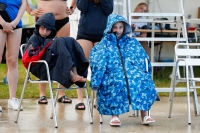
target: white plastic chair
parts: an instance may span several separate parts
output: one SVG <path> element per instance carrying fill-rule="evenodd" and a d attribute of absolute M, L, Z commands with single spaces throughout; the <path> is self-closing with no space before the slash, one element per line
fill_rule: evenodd
<path fill-rule="evenodd" d="M 19 122 L 18 121 L 20 111 L 20 107 L 21 107 L 24 95 L 25 90 L 26 88 L 27 82 L 34 83 L 48 83 L 50 92 L 50 95 L 52 107 L 52 117 L 50 118 L 54 118 L 55 128 L 58 128 L 56 113 L 55 107 L 56 109 L 56 103 L 58 96 L 58 92 L 59 90 L 63 89 L 62 90 L 66 89 L 65 90 L 75 89 L 79 89 L 79 87 L 75 86 L 73 86 L 69 88 L 52 88 L 52 83 L 57 83 L 58 85 L 58 82 L 54 81 L 53 82 L 50 78 L 49 68 L 47 62 L 44 60 L 40 60 L 38 61 L 30 62 L 28 68 L 27 70 L 26 68 L 26 75 L 22 91 L 20 101 L 20 103 L 18 107 L 18 111 L 16 117 L 15 123 Z M 30 71 L 31 64 L 36 62 L 37 63 L 44 63 L 46 67 L 47 76 L 48 80 L 32 80 L 29 75 Z M 92 124 L 93 122 L 91 112 L 89 96 L 88 95 L 89 83 L 86 82 L 85 86 L 81 88 L 84 88 L 86 93 L 87 102 L 89 115 L 90 119 L 90 123 Z M 23 56 L 23 49 L 25 48 L 26 44 L 22 44 L 20 48 L 21 55 Z M 57 92 L 56 91 L 55 101 L 53 95 L 53 94 L 53 90 L 56 90 Z"/>
<path fill-rule="evenodd" d="M 171 100 L 169 114 L 169 118 L 171 117 L 172 107 L 174 98 L 174 94 L 176 87 L 176 85 L 180 82 L 186 82 L 186 87 L 184 87 L 184 88 L 187 93 L 187 98 L 188 116 L 188 124 L 191 124 L 191 120 L 190 103 L 190 92 L 192 92 L 193 93 L 194 107 L 195 114 L 199 115 L 198 102 L 196 89 L 200 88 L 200 86 L 196 86 L 196 82 L 200 82 L 200 77 L 197 77 L 193 72 L 193 66 L 200 66 L 200 48 L 199 50 L 200 43 L 179 43 L 175 45 L 175 59 L 176 65 L 175 70 L 173 73 L 173 79 L 171 96 Z M 181 67 L 185 67 L 183 74 L 184 72 L 185 74 L 185 76 L 181 76 L 179 69 Z M 178 91 L 178 88 L 177 89 Z"/>

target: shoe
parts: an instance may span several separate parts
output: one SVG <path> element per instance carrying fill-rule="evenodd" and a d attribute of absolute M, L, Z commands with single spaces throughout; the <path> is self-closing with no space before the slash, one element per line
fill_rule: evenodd
<path fill-rule="evenodd" d="M 16 111 L 18 111 L 19 102 L 17 98 L 11 98 L 13 99 L 9 99 L 8 102 L 8 108 L 12 109 Z M 22 105 L 20 109 L 22 112 L 23 108 Z"/>
<path fill-rule="evenodd" d="M 72 100 L 68 98 L 68 97 L 64 95 L 65 96 L 63 96 L 59 98 L 58 97 L 58 102 L 65 103 L 72 103 Z"/>
<path fill-rule="evenodd" d="M 6 75 L 3 79 L 3 83 L 7 85 L 8 85 L 8 80 Z"/>
<path fill-rule="evenodd" d="M 121 123 L 118 117 L 113 117 L 110 122 L 109 124 L 112 126 L 120 126 L 121 124 Z"/>
<path fill-rule="evenodd" d="M 142 123 L 143 125 L 147 125 L 151 123 L 155 123 L 155 120 L 149 116 L 145 116 L 143 119 Z M 149 120 L 150 119 L 152 120 Z"/>
<path fill-rule="evenodd" d="M 75 109 L 78 110 L 85 110 L 85 106 L 84 103 L 78 103 L 77 105 L 76 103 Z M 80 108 L 80 106 L 83 106 L 83 108 Z"/>
<path fill-rule="evenodd" d="M 38 104 L 48 104 L 48 102 L 46 96 L 41 96 L 39 100 L 38 99 Z"/>

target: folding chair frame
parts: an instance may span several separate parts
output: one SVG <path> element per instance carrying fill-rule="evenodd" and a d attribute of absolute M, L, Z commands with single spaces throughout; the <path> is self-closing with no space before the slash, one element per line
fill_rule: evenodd
<path fill-rule="evenodd" d="M 50 78 L 49 68 L 47 62 L 44 60 L 40 60 L 38 61 L 34 61 L 29 63 L 28 68 L 27 70 L 26 68 L 26 75 L 22 91 L 20 101 L 20 103 L 18 107 L 18 111 L 16 117 L 15 123 L 19 122 L 18 121 L 20 111 L 20 107 L 21 107 L 24 95 L 24 94 L 28 80 L 31 83 L 48 83 L 49 85 L 50 96 L 52 103 L 51 101 L 52 109 L 52 114 L 51 118 L 53 119 L 54 117 L 55 128 L 58 128 L 58 124 L 56 114 L 56 103 L 58 96 L 58 91 L 60 90 L 64 90 L 79 89 L 79 87 L 75 86 L 77 87 L 63 88 L 59 88 L 59 87 L 54 90 L 57 90 L 55 98 L 55 100 L 54 101 L 53 92 L 52 83 L 57 83 L 56 81 L 52 81 Z M 29 76 L 31 65 L 33 63 L 44 63 L 46 68 L 47 78 L 49 80 L 31 80 L 31 78 Z M 89 83 L 86 82 L 85 86 L 80 88 L 84 88 L 85 90 L 87 101 L 89 115 L 90 119 L 90 123 L 92 124 L 93 122 L 91 112 L 90 104 L 90 100 L 88 95 Z M 23 56 L 23 49 L 26 45 L 27 44 L 22 44 L 20 48 L 21 55 Z"/>
<path fill-rule="evenodd" d="M 192 92 L 193 93 L 194 107 L 195 114 L 199 115 L 198 102 L 197 94 L 196 89 L 200 88 L 200 86 L 196 86 L 195 82 L 200 82 L 200 78 L 194 77 L 193 68 L 193 66 L 200 66 L 200 50 L 199 48 L 200 44 L 194 43 L 180 43 L 175 45 L 175 56 L 176 64 L 175 71 L 173 71 L 173 79 L 172 85 L 171 100 L 169 114 L 169 118 L 171 118 L 172 107 L 174 98 L 174 94 L 176 85 L 178 82 L 186 82 L 187 101 L 188 111 L 188 124 L 191 124 L 191 119 L 190 102 L 190 92 Z M 185 69 L 186 77 L 181 77 L 180 74 L 177 75 L 179 72 L 179 67 L 181 66 L 185 67 Z M 196 46 L 196 49 L 189 48 L 192 46 Z M 196 58 L 197 57 L 199 58 Z"/>

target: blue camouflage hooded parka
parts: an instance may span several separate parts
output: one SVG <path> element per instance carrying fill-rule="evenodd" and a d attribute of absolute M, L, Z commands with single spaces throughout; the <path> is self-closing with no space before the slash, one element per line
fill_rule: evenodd
<path fill-rule="evenodd" d="M 91 88 L 97 88 L 97 108 L 100 114 L 107 115 L 117 115 L 125 113 L 129 111 L 129 104 L 128 91 L 130 95 L 130 102 L 133 110 L 140 110 L 145 111 L 150 109 L 155 100 L 157 94 L 154 83 L 151 77 L 151 66 L 149 58 L 147 54 L 139 42 L 134 38 L 128 36 L 131 32 L 131 28 L 127 21 L 121 16 L 112 14 L 109 15 L 106 29 L 104 31 L 104 36 L 100 42 L 96 46 L 92 48 L 90 55 L 90 65 L 92 73 L 91 78 Z M 124 30 L 123 35 L 118 41 L 115 35 L 111 32 L 112 26 L 117 22 L 124 22 Z M 117 45 L 119 45 L 119 50 L 117 46 Z"/>

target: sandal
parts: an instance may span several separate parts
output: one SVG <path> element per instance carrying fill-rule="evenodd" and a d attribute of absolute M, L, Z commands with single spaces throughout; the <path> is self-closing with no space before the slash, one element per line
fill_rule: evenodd
<path fill-rule="evenodd" d="M 152 123 L 156 122 L 155 121 L 154 119 L 149 116 L 145 116 L 143 119 L 142 124 L 145 125 Z"/>
<path fill-rule="evenodd" d="M 39 100 L 38 99 L 38 104 L 47 104 L 48 102 L 46 96 L 41 96 Z"/>
<path fill-rule="evenodd" d="M 59 98 L 58 97 L 58 102 L 65 103 L 72 103 L 72 100 L 68 98 L 68 97 L 64 95 L 65 96 L 63 96 Z"/>
<path fill-rule="evenodd" d="M 84 103 L 78 103 L 77 105 L 76 103 L 75 109 L 78 110 L 85 110 L 85 106 Z M 83 108 L 80 108 L 80 106 L 83 106 Z"/>
<path fill-rule="evenodd" d="M 112 126 L 120 126 L 121 124 L 121 123 L 118 117 L 113 117 L 110 122 L 109 124 Z"/>

